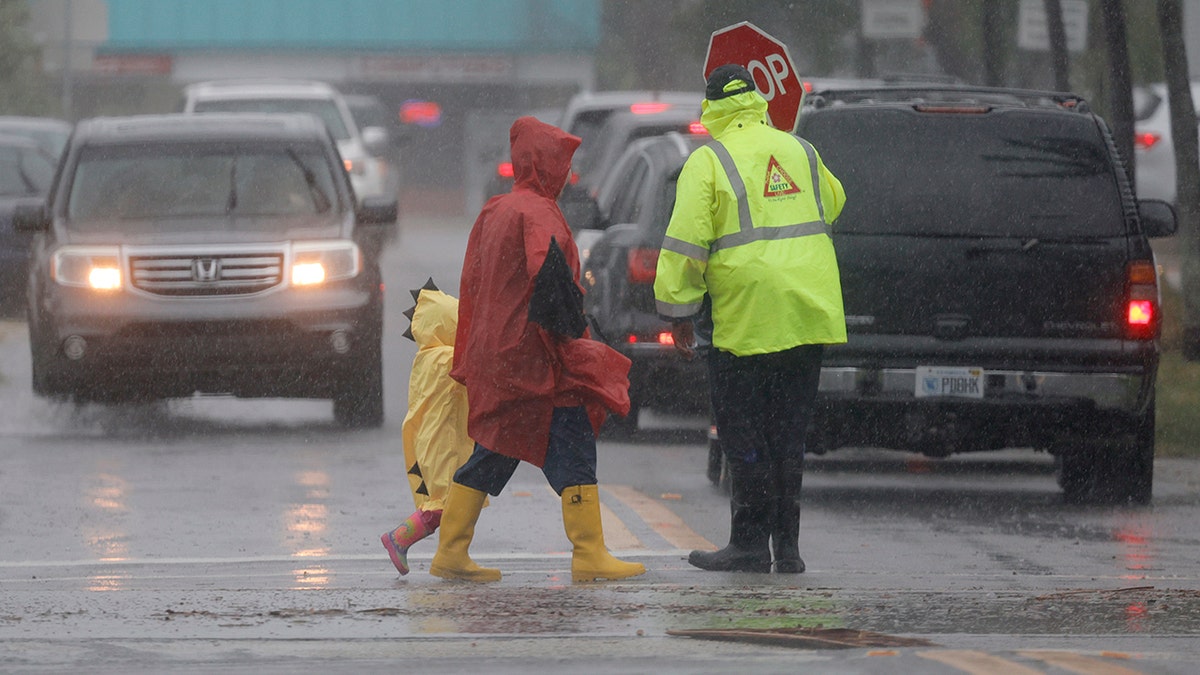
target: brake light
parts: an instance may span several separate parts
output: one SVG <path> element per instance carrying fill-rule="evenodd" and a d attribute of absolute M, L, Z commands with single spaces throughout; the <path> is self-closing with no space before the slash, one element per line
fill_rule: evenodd
<path fill-rule="evenodd" d="M 674 339 L 673 334 L 669 331 L 661 331 L 653 338 L 659 345 L 674 346 Z M 627 343 L 632 344 L 638 344 L 640 341 L 639 337 L 635 334 L 630 333 L 626 338 Z"/>
<path fill-rule="evenodd" d="M 657 102 L 644 102 L 640 103 L 635 103 L 630 105 L 630 111 L 634 114 L 654 114 L 664 112 L 672 107 L 671 103 Z"/>
<path fill-rule="evenodd" d="M 1161 139 L 1161 135 L 1153 132 L 1143 132 L 1134 134 L 1134 143 L 1135 149 L 1142 150 L 1148 150 L 1154 147 Z"/>
<path fill-rule="evenodd" d="M 1153 304 L 1147 300 L 1131 300 L 1128 304 L 1128 322 L 1130 326 L 1146 326 L 1150 325 L 1153 318 Z"/>
<path fill-rule="evenodd" d="M 1125 324 L 1127 336 L 1131 339 L 1152 339 L 1158 336 L 1160 324 L 1159 290 L 1157 283 L 1157 270 L 1151 261 L 1138 261 L 1129 264 L 1127 268 L 1127 296 L 1125 306 Z"/>
<path fill-rule="evenodd" d="M 580 177 L 578 173 L 574 171 L 572 171 L 569 176 L 569 184 L 574 185 L 579 184 Z"/>
<path fill-rule="evenodd" d="M 653 283 L 655 279 L 659 250 L 654 248 L 635 248 L 629 250 L 627 255 L 628 265 L 628 279 L 630 283 L 643 284 Z"/>
<path fill-rule="evenodd" d="M 510 179 L 514 177 L 514 173 L 513 164 L 510 162 L 499 162 L 496 171 L 498 177 Z"/>
<path fill-rule="evenodd" d="M 688 129 L 689 133 L 695 135 L 699 135 L 708 134 L 708 130 L 700 121 L 694 121 L 689 124 Z"/>
<path fill-rule="evenodd" d="M 814 87 L 812 81 L 802 81 L 802 88 L 805 93 L 811 93 Z"/>

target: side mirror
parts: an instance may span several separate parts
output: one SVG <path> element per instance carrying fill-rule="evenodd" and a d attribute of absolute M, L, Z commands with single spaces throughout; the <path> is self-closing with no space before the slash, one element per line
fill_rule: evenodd
<path fill-rule="evenodd" d="M 575 240 L 579 255 L 581 268 L 585 268 L 593 246 L 603 237 L 604 231 L 597 229 L 580 229 L 575 236 Z"/>
<path fill-rule="evenodd" d="M 1139 218 L 1143 232 L 1150 238 L 1166 237 L 1175 234 L 1178 226 L 1176 214 L 1174 207 L 1166 201 L 1151 199 L 1139 201 L 1138 206 Z"/>
<path fill-rule="evenodd" d="M 13 230 L 27 232 L 36 232 L 48 230 L 51 224 L 51 219 L 45 202 L 40 199 L 18 203 L 14 208 L 12 219 Z"/>
<path fill-rule="evenodd" d="M 364 148 L 370 155 L 379 156 L 384 154 L 388 151 L 390 143 L 388 132 L 384 128 L 376 126 L 362 128 L 361 135 Z"/>
<path fill-rule="evenodd" d="M 356 223 L 360 225 L 394 225 L 398 217 L 398 204 L 396 199 L 388 197 L 370 197 L 364 199 L 356 210 Z"/>

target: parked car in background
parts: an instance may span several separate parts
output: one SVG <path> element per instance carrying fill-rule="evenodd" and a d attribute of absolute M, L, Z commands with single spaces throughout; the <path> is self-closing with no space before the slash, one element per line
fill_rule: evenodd
<path fill-rule="evenodd" d="M 28 293 L 33 392 L 47 398 L 105 402 L 161 399 L 211 393 L 248 397 L 329 398 L 337 421 L 351 427 L 379 427 L 384 415 L 381 363 L 383 294 L 378 259 L 363 242 L 371 229 L 395 221 L 395 199 L 372 197 L 358 205 L 332 138 L 321 121 L 310 115 L 209 114 L 99 118 L 80 123 L 64 156 L 48 202 L 18 208 L 13 220 L 18 229 L 35 232 Z"/>
<path fill-rule="evenodd" d="M 56 161 L 60 157 L 63 150 L 73 129 L 73 124 L 60 119 L 40 117 L 0 116 L 0 135 L 25 137 L 34 141 L 51 157 Z"/>
<path fill-rule="evenodd" d="M 575 231 L 592 227 L 598 213 L 596 203 L 599 187 L 614 165 L 631 143 L 639 139 L 674 132 L 707 137 L 707 131 L 699 122 L 700 109 L 698 103 L 692 106 L 672 106 L 666 109 L 649 111 L 621 111 L 612 113 L 603 125 L 594 132 L 587 146 L 581 145 L 572 165 L 579 178 L 565 188 L 559 200 L 569 226 Z"/>
<path fill-rule="evenodd" d="M 398 196 L 401 178 L 400 173 L 401 161 L 396 139 L 391 131 L 395 126 L 394 115 L 376 96 L 357 94 L 345 94 L 344 98 L 356 125 L 364 134 L 364 145 L 378 165 L 375 169 L 383 176 L 384 194 Z M 368 140 L 366 136 L 379 136 Z"/>
<path fill-rule="evenodd" d="M 1170 116 L 1166 85 L 1161 82 L 1134 88 L 1134 152 L 1136 191 L 1139 199 L 1160 199 L 1174 204 L 1176 200 L 1176 174 L 1174 144 L 1172 138 Z M 1194 105 L 1200 105 L 1200 81 L 1192 81 L 1191 88 Z"/>
<path fill-rule="evenodd" d="M 25 312 L 25 293 L 31 237 L 29 233 L 15 231 L 12 221 L 14 210 L 23 204 L 36 203 L 45 198 L 53 178 L 58 156 L 52 156 L 40 145 L 30 138 L 0 134 L 0 316 L 23 316 Z"/>
<path fill-rule="evenodd" d="M 374 156 L 386 152 L 387 131 L 378 127 L 359 128 L 345 99 L 337 89 L 323 82 L 292 80 L 228 80 L 196 83 L 185 87 L 183 109 L 184 113 L 243 112 L 270 113 L 305 113 L 314 115 L 323 122 L 335 140 L 358 201 L 376 197 L 394 197 L 381 163 Z"/>
<path fill-rule="evenodd" d="M 809 449 L 819 453 L 845 446 L 895 448 L 934 456 L 1016 447 L 1048 452 L 1058 461 L 1058 480 L 1069 501 L 1149 501 L 1152 495 L 1155 410 L 1154 395 L 1161 322 L 1157 271 L 1148 238 L 1174 233 L 1174 211 L 1165 201 L 1136 200 L 1107 125 L 1078 97 L 1068 94 L 980 88 L 915 86 L 811 93 L 797 132 L 812 143 L 844 186 L 848 200 L 832 231 L 842 279 L 849 343 L 827 348 Z"/>
<path fill-rule="evenodd" d="M 580 230 L 575 237 L 583 258 L 581 279 L 586 291 L 584 302 L 594 336 L 631 359 L 630 382 L 631 413 L 623 419 L 610 417 L 610 427 L 621 433 L 636 432 L 641 407 L 672 413 L 703 413 L 708 410 L 708 392 L 704 359 L 686 361 L 678 357 L 671 342 L 670 324 L 660 319 L 656 312 L 653 289 L 658 254 L 675 202 L 676 181 L 684 162 L 693 150 L 709 140 L 707 135 L 672 132 L 632 142 L 596 195 L 600 217 L 593 228 Z"/>

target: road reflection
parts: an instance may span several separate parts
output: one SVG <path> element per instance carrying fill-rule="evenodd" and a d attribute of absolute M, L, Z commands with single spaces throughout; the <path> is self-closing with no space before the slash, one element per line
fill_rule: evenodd
<path fill-rule="evenodd" d="M 330 555 L 330 547 L 323 542 L 328 529 L 329 509 L 325 501 L 329 496 L 330 475 L 325 471 L 317 469 L 299 470 L 294 475 L 294 482 L 301 490 L 303 502 L 290 504 L 284 511 L 285 544 L 294 558 L 321 558 Z M 322 589 L 328 587 L 332 577 L 330 570 L 322 566 L 296 568 L 292 572 L 295 583 L 294 589 Z"/>
<path fill-rule="evenodd" d="M 111 467 L 105 467 L 98 472 L 87 476 L 84 492 L 85 501 L 94 511 L 95 519 L 90 519 L 83 527 L 82 538 L 88 548 L 99 560 L 107 562 L 127 560 L 129 556 L 128 534 L 119 524 L 128 510 L 126 502 L 129 486 L 126 480 L 113 472 Z"/>

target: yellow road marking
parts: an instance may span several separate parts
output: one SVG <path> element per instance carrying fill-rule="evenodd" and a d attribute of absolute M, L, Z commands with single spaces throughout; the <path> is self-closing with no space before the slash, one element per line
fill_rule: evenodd
<path fill-rule="evenodd" d="M 653 529 L 676 548 L 687 550 L 692 549 L 716 550 L 716 546 L 687 526 L 682 519 L 673 513 L 670 509 L 632 487 L 623 485 L 604 485 L 601 490 L 615 497 L 635 512 Z"/>
<path fill-rule="evenodd" d="M 1031 650 L 1018 652 L 1023 656 L 1040 660 L 1058 668 L 1082 675 L 1141 675 L 1138 671 L 1103 660 L 1069 652 L 1047 651 L 1035 651 Z"/>
<path fill-rule="evenodd" d="M 955 650 L 940 650 L 934 651 L 917 652 L 918 656 L 931 660 L 936 661 L 974 675 L 1042 675 L 1041 671 L 1035 670 L 1000 657 L 977 651 Z"/>

